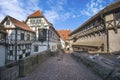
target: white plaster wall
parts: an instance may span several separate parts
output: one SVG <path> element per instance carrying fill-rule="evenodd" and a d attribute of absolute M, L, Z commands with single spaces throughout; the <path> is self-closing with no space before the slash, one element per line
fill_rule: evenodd
<path fill-rule="evenodd" d="M 7 19 L 4 23 L 5 28 L 10 28 L 8 27 L 15 28 L 14 24 L 10 21 L 10 25 L 6 25 L 6 23 Z"/>
<path fill-rule="evenodd" d="M 60 40 L 63 50 L 65 47 L 65 43 L 61 38 Z"/>
<path fill-rule="evenodd" d="M 5 46 L 1 45 L 0 46 L 0 66 L 4 66 L 5 64 Z"/>
<path fill-rule="evenodd" d="M 47 46 L 45 45 L 39 45 L 39 49 L 38 47 L 39 52 L 41 52 L 47 50 Z"/>
<path fill-rule="evenodd" d="M 51 52 L 52 51 L 56 51 L 57 49 L 57 44 L 59 43 L 51 42 L 49 43 L 50 47 Z"/>
<path fill-rule="evenodd" d="M 114 30 L 109 30 L 109 40 L 110 52 L 116 52 L 120 51 L 120 29 L 118 29 L 118 33 L 115 33 Z"/>
<path fill-rule="evenodd" d="M 33 44 L 32 42 L 31 51 L 31 55 L 39 53 L 43 51 L 47 50 L 47 46 L 48 46 L 47 42 L 42 43 L 40 42 L 34 42 Z M 38 52 L 34 52 L 34 47 L 35 45 L 38 46 Z"/>
<path fill-rule="evenodd" d="M 108 21 L 113 20 L 113 14 L 109 14 L 105 16 L 105 21 Z"/>

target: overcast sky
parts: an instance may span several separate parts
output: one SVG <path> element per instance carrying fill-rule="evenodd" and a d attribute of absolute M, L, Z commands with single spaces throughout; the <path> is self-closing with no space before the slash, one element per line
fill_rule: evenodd
<path fill-rule="evenodd" d="M 30 14 L 36 11 L 36 10 L 40 10 L 45 16 L 48 20 L 49 22 L 53 23 L 54 26 L 57 30 L 66 29 L 74 30 L 75 29 L 81 25 L 91 17 L 106 6 L 113 2 L 117 1 L 115 0 L 0 0 L 0 21 L 7 15 L 9 15 L 19 20 L 25 20 L 29 14 Z"/>

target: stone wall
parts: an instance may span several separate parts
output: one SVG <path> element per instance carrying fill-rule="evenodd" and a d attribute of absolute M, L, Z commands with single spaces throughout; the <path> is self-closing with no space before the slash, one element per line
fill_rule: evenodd
<path fill-rule="evenodd" d="M 16 80 L 18 78 L 19 74 L 19 70 L 18 66 L 14 66 L 9 68 L 8 67 L 4 67 L 0 68 L 0 80 Z"/>
<path fill-rule="evenodd" d="M 34 68 L 36 68 L 38 64 L 40 64 L 46 60 L 50 55 L 49 56 L 50 52 L 48 49 L 48 51 L 44 51 L 38 54 L 33 55 L 20 60 L 19 63 L 20 63 L 19 68 L 20 77 L 22 77 L 26 75 L 31 72 Z"/>
<path fill-rule="evenodd" d="M 57 55 L 59 53 L 58 50 L 54 52 L 52 52 L 49 50 L 45 51 L 44 51 L 38 54 L 33 55 L 20 60 L 19 63 L 20 63 L 19 68 L 20 77 L 24 77 L 25 76 L 29 73 L 36 68 L 37 68 L 38 65 L 42 63 L 50 57 L 53 56 Z"/>
<path fill-rule="evenodd" d="M 105 60 L 107 59 L 102 59 L 102 58 L 95 56 L 97 57 L 93 57 L 87 54 L 81 53 L 83 54 L 78 53 L 74 53 L 72 54 L 73 58 L 74 58 L 79 62 L 83 62 L 87 67 L 91 69 L 97 74 L 101 77 L 104 79 L 102 80 L 120 80 L 120 71 L 119 73 L 120 69 L 118 69 L 116 70 L 114 66 L 114 64 L 112 64 L 112 62 Z"/>
<path fill-rule="evenodd" d="M 36 68 L 37 68 L 38 65 L 42 63 L 49 58 L 49 57 L 58 55 L 59 54 L 59 50 L 55 51 L 56 52 L 52 52 L 49 50 L 45 51 L 44 51 L 40 53 L 30 56 L 27 57 L 23 59 L 19 60 L 19 62 L 15 62 L 5 65 L 7 66 L 1 67 L 0 68 L 0 80 L 15 80 L 19 77 L 21 77 L 25 76 L 29 73 Z"/>

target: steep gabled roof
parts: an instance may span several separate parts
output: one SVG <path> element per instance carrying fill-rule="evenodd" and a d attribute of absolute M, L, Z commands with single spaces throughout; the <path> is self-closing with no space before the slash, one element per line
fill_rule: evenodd
<path fill-rule="evenodd" d="M 28 16 L 29 18 L 33 18 L 36 17 L 34 18 L 39 17 L 43 17 L 43 15 L 41 11 L 39 10 L 37 10 L 37 11 L 33 13 Z"/>
<path fill-rule="evenodd" d="M 72 32 L 69 30 L 58 30 L 58 32 L 61 38 L 65 41 L 69 39 L 69 34 Z"/>
<path fill-rule="evenodd" d="M 44 18 L 50 27 L 51 24 L 50 23 L 42 13 L 40 10 L 38 10 L 28 16 L 25 22 L 26 23 L 29 18 Z"/>
<path fill-rule="evenodd" d="M 18 28 L 32 32 L 35 32 L 31 29 L 30 28 L 26 23 L 25 25 L 25 23 L 18 20 L 10 16 L 6 16 L 1 23 L 2 24 L 9 18 L 10 21 Z"/>

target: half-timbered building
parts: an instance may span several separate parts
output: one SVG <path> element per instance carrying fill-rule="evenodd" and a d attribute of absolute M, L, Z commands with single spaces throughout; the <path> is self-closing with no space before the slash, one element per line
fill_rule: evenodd
<path fill-rule="evenodd" d="M 58 30 L 58 32 L 61 38 L 61 44 L 63 49 L 70 50 L 68 49 L 69 47 L 69 34 L 72 32 L 69 30 Z"/>
<path fill-rule="evenodd" d="M 113 3 L 106 7 L 102 10 L 92 17 L 82 25 L 75 30 L 71 33 L 69 39 L 71 40 L 73 49 L 75 51 L 88 51 L 94 53 L 98 52 L 103 53 L 113 53 L 120 52 L 120 1 L 116 1 L 118 2 Z"/>
<path fill-rule="evenodd" d="M 37 11 L 29 15 L 27 19 L 26 18 L 26 23 L 29 27 L 30 25 L 30 27 L 34 32 L 35 30 L 35 41 L 32 45 L 32 49 L 31 53 L 36 54 L 34 53 L 38 53 L 45 50 L 50 49 L 52 50 L 50 51 L 55 51 L 57 48 L 58 43 L 59 45 L 59 37 L 60 37 L 56 31 L 51 23 L 49 22 L 48 21 L 45 17 L 41 12 L 42 11 L 38 10 Z"/>
<path fill-rule="evenodd" d="M 23 22 L 20 21 L 12 17 L 8 16 L 6 16 L 1 23 L 4 27 L 7 33 L 6 38 L 6 58 L 7 62 L 11 61 L 15 61 L 25 57 L 29 56 L 31 51 L 31 45 L 34 39 L 35 32 L 31 29 L 30 28 L 30 27 Z"/>
<path fill-rule="evenodd" d="M 0 51 L 1 49 L 0 54 L 0 66 L 4 66 L 5 62 L 5 56 L 6 56 L 5 52 L 6 46 L 5 47 L 6 41 L 6 37 L 5 39 L 6 35 L 6 32 L 3 26 L 3 25 L 0 24 Z"/>

